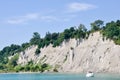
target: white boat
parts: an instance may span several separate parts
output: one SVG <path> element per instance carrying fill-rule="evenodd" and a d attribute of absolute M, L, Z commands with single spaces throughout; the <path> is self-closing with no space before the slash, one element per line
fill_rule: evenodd
<path fill-rule="evenodd" d="M 87 71 L 86 77 L 94 77 L 94 73 L 90 71 L 88 73 Z"/>

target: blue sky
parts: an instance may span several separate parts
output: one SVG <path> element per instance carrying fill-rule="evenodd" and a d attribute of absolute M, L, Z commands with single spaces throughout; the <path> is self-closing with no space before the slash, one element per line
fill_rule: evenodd
<path fill-rule="evenodd" d="M 90 23 L 98 19 L 100 19 L 106 22 L 108 22 L 112 20 L 115 20 L 120 19 L 120 9 L 119 11 L 120 5 L 120 0 L 0 0 L 0 49 L 1 49 L 6 46 L 12 44 L 20 44 L 24 42 L 29 42 L 29 41 L 33 34 L 33 32 L 39 32 L 43 37 L 48 31 L 51 32 L 60 32 L 67 28 L 71 27 L 72 26 L 77 26 L 82 23 L 83 24 L 89 29 L 90 29 Z"/>

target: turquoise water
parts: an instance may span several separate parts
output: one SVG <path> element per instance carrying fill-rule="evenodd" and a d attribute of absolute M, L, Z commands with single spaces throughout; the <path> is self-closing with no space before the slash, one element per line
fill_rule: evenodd
<path fill-rule="evenodd" d="M 0 80 L 120 80 L 120 75 L 115 75 L 111 74 L 107 75 L 109 74 L 96 74 L 95 77 L 87 78 L 86 79 L 85 74 L 57 74 L 59 73 L 55 74 L 51 73 L 52 74 L 48 73 L 50 74 L 43 74 L 35 73 L 37 74 L 33 73 L 35 74 L 0 74 Z"/>

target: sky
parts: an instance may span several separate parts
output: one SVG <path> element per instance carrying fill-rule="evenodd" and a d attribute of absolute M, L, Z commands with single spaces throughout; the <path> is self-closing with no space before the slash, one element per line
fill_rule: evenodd
<path fill-rule="evenodd" d="M 45 37 L 44 36 L 48 31 L 52 33 L 53 32 L 62 32 L 64 29 L 69 28 L 75 26 L 79 26 L 79 24 L 83 24 L 88 28 L 86 29 L 90 29 L 90 23 L 95 21 L 99 19 L 104 21 L 105 23 L 113 20 L 115 21 L 119 19 L 120 19 L 120 9 L 119 11 L 120 5 L 120 0 L 0 0 L 0 50 L 4 48 L 6 46 L 8 46 L 12 44 L 19 44 L 19 45 L 25 42 L 29 42 L 30 38 L 32 38 L 33 34 L 33 32 L 37 32 L 40 33 L 41 37 Z"/>

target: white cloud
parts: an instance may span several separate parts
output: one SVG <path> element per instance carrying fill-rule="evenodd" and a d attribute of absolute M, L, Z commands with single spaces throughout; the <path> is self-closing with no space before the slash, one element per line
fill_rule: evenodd
<path fill-rule="evenodd" d="M 29 22 L 30 21 L 36 20 L 40 21 L 49 22 L 54 21 L 58 21 L 59 19 L 57 17 L 49 15 L 42 15 L 35 13 L 31 13 L 33 14 L 28 14 L 24 16 L 13 17 L 13 18 L 7 20 L 6 22 L 10 24 L 25 24 Z"/>
<path fill-rule="evenodd" d="M 43 20 L 51 22 L 52 21 L 57 21 L 59 19 L 54 16 L 41 16 L 40 18 L 43 22 Z"/>
<path fill-rule="evenodd" d="M 20 19 L 10 19 L 12 20 L 8 20 L 7 23 L 12 24 L 19 24 L 24 23 L 24 20 Z"/>
<path fill-rule="evenodd" d="M 84 11 L 96 8 L 96 6 L 91 4 L 83 3 L 73 2 L 75 3 L 68 4 L 67 9 L 68 7 L 69 12 L 73 12 Z"/>
<path fill-rule="evenodd" d="M 27 14 L 26 16 L 23 16 L 27 19 L 37 19 L 39 16 L 39 14 L 35 13 L 31 14 Z"/>
<path fill-rule="evenodd" d="M 7 23 L 12 24 L 22 24 L 27 22 L 28 21 L 38 19 L 39 15 L 40 14 L 32 13 L 30 14 L 28 14 L 24 16 L 20 16 L 12 18 L 12 19 L 7 20 Z"/>

